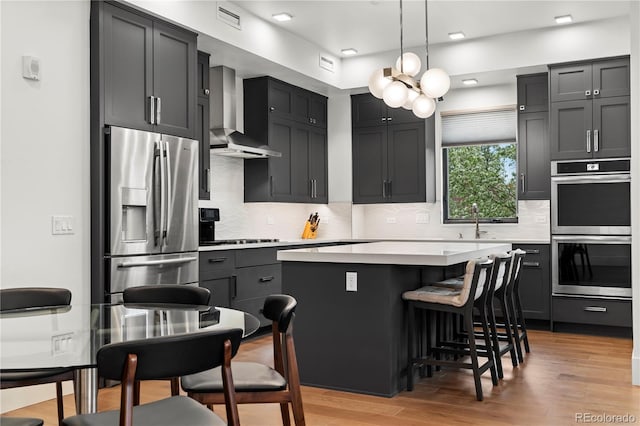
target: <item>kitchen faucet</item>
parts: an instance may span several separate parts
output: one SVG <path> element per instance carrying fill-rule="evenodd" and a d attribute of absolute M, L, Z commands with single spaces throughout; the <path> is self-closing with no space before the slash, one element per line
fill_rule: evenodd
<path fill-rule="evenodd" d="M 479 239 L 480 238 L 479 219 L 479 214 L 478 207 L 477 203 L 473 203 L 471 207 L 471 211 L 475 221 L 475 239 Z"/>

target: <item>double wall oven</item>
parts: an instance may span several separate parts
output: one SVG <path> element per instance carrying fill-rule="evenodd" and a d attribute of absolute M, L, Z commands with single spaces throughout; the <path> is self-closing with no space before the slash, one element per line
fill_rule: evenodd
<path fill-rule="evenodd" d="M 554 297 L 563 295 L 625 299 L 631 299 L 631 256 L 630 159 L 613 159 L 569 161 L 552 161 L 551 196 L 552 214 L 551 221 L 552 239 L 552 286 Z"/>

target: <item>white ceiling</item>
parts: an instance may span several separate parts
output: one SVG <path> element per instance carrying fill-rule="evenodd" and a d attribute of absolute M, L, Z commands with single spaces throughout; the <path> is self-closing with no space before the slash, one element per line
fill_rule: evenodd
<path fill-rule="evenodd" d="M 335 0 L 259 1 L 234 0 L 235 4 L 257 16 L 320 46 L 330 53 L 339 57 L 343 48 L 356 48 L 361 55 L 400 48 L 400 17 L 399 0 L 388 0 L 372 1 L 368 0 L 346 1 Z M 562 1 L 542 0 L 535 1 L 521 0 L 485 1 L 481 0 L 428 0 L 429 44 L 449 42 L 448 33 L 462 31 L 468 39 L 526 30 L 555 26 L 554 16 L 572 14 L 575 23 L 628 15 L 631 1 L 603 0 Z M 404 46 L 423 46 L 425 42 L 425 0 L 403 0 Z M 293 20 L 286 22 L 277 22 L 272 19 L 272 14 L 286 12 L 294 16 Z"/>

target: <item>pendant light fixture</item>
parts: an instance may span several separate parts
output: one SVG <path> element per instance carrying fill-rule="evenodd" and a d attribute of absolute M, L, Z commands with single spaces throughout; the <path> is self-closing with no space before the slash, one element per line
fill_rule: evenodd
<path fill-rule="evenodd" d="M 369 78 L 369 90 L 376 97 L 384 100 L 385 104 L 393 108 L 401 107 L 412 110 L 417 117 L 427 118 L 433 114 L 436 108 L 435 100 L 440 98 L 450 89 L 450 78 L 444 70 L 437 68 L 429 69 L 428 25 L 427 0 L 425 0 L 425 38 L 426 70 L 418 82 L 412 78 L 419 73 L 421 68 L 420 58 L 412 52 L 405 53 L 403 47 L 403 0 L 399 0 L 400 4 L 400 55 L 396 61 L 395 66 L 374 71 Z"/>

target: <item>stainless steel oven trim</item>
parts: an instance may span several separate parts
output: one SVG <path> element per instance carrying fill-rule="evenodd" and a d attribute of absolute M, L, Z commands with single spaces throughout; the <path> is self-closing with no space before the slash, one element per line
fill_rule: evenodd
<path fill-rule="evenodd" d="M 627 173 L 620 173 L 616 174 L 588 175 L 573 175 L 555 176 L 551 177 L 551 230 L 552 234 L 582 234 L 605 235 L 631 235 L 631 226 L 562 226 L 558 225 L 558 214 L 557 210 L 558 200 L 558 184 L 567 183 L 575 184 L 602 183 L 612 183 L 631 182 L 631 175 Z"/>
<path fill-rule="evenodd" d="M 605 236 L 583 235 L 570 236 L 566 235 L 557 235 L 551 237 L 551 266 L 552 274 L 551 278 L 552 284 L 552 296 L 594 296 L 611 298 L 616 297 L 627 299 L 632 297 L 632 288 L 608 287 L 605 288 L 599 287 L 575 286 L 559 285 L 558 273 L 559 269 L 558 260 L 558 242 L 592 243 L 621 244 L 631 244 L 631 236 Z"/>

